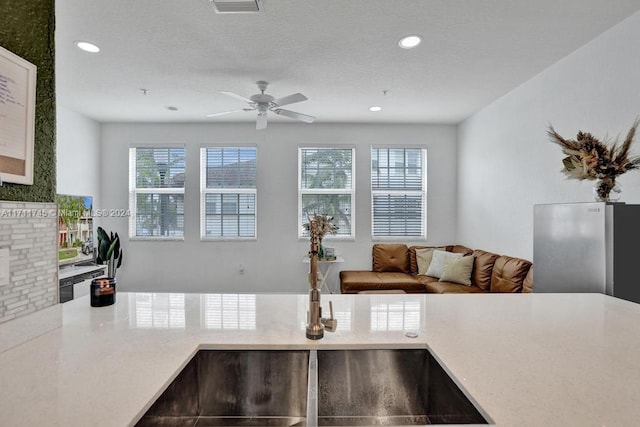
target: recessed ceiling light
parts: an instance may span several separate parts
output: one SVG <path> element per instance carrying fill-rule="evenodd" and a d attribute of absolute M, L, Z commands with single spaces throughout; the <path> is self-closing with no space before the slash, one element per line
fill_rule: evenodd
<path fill-rule="evenodd" d="M 420 44 L 422 40 L 422 37 L 418 35 L 411 35 L 401 38 L 398 44 L 401 48 L 408 49 L 414 48 Z"/>
<path fill-rule="evenodd" d="M 99 47 L 91 43 L 84 41 L 74 41 L 75 45 L 80 49 L 87 52 L 92 53 L 97 53 L 101 50 L 100 49 Z"/>
<path fill-rule="evenodd" d="M 372 112 L 378 112 L 382 110 L 382 107 L 378 106 L 373 106 L 368 109 Z"/>

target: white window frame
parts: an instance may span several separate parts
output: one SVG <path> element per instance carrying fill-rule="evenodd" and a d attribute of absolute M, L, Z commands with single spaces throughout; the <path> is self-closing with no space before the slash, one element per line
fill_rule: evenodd
<path fill-rule="evenodd" d="M 257 220 L 258 216 L 258 197 L 257 192 L 258 188 L 257 171 L 258 148 L 256 144 L 209 144 L 200 146 L 200 241 L 256 241 L 258 234 Z M 206 194 L 253 194 L 255 202 L 254 217 L 254 236 L 206 236 Z M 206 188 L 206 151 L 211 148 L 216 149 L 221 149 L 228 148 L 232 149 L 251 148 L 256 150 L 256 188 Z"/>
<path fill-rule="evenodd" d="M 323 240 L 355 240 L 356 220 L 355 209 L 356 175 L 356 159 L 355 146 L 317 145 L 304 145 L 298 147 L 298 204 L 297 221 L 300 221 L 302 217 L 302 194 L 342 194 L 351 196 L 351 217 L 350 221 L 351 227 L 350 234 L 345 234 L 325 235 Z M 324 150 L 322 149 L 347 150 L 351 150 L 352 162 L 351 173 L 352 171 L 351 185 L 351 189 L 302 189 L 302 154 L 303 150 Z M 307 239 L 309 238 L 304 229 L 303 225 L 298 223 L 298 239 Z"/>
<path fill-rule="evenodd" d="M 406 241 L 422 241 L 427 239 L 427 149 L 425 146 L 409 145 L 372 145 L 369 154 L 369 177 L 371 193 L 371 237 L 373 241 L 396 241 L 399 239 Z M 375 149 L 421 149 L 422 190 L 373 190 L 373 184 L 372 163 L 373 159 L 372 152 Z M 407 236 L 403 235 L 389 236 L 378 236 L 374 235 L 374 195 L 421 195 L 423 200 L 421 213 L 422 217 L 421 230 L 420 236 Z M 405 169 L 409 168 L 405 163 Z"/>
<path fill-rule="evenodd" d="M 129 218 L 129 239 L 143 241 L 184 241 L 184 237 L 186 229 L 186 199 L 185 192 L 186 186 L 187 162 L 187 152 L 185 144 L 137 144 L 129 146 L 129 208 L 131 214 Z M 183 230 L 182 236 L 136 236 L 137 222 L 137 194 L 183 194 Z M 137 164 L 137 158 L 136 153 L 138 148 L 157 149 L 171 149 L 180 148 L 184 149 L 185 163 L 185 182 L 183 188 L 136 188 Z"/>

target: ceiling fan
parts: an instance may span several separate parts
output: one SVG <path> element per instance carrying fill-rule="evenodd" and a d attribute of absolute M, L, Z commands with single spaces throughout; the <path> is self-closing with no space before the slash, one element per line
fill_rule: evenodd
<path fill-rule="evenodd" d="M 209 114 L 205 117 L 211 117 L 243 111 L 258 111 L 256 126 L 257 131 L 267 127 L 267 112 L 270 111 L 276 114 L 291 118 L 308 123 L 312 123 L 315 119 L 315 117 L 280 108 L 282 106 L 307 100 L 308 98 L 300 93 L 297 93 L 277 99 L 270 95 L 265 94 L 268 84 L 266 81 L 257 81 L 256 83 L 261 93 L 253 95 L 249 98 L 244 97 L 235 93 L 227 91 L 220 91 L 225 95 L 247 102 L 249 107 L 241 109 Z"/>

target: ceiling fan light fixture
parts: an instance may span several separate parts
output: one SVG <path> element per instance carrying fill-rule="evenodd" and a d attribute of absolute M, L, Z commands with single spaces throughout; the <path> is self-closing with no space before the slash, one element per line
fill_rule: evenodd
<path fill-rule="evenodd" d="M 86 52 L 91 53 L 98 53 L 101 49 L 96 45 L 92 43 L 85 41 L 79 40 L 74 42 L 75 46 L 80 49 Z"/>
<path fill-rule="evenodd" d="M 373 106 L 369 108 L 369 111 L 374 112 L 378 112 L 382 110 L 382 107 L 378 106 Z"/>
<path fill-rule="evenodd" d="M 404 37 L 400 39 L 398 43 L 401 48 L 406 49 L 411 49 L 417 47 L 422 41 L 422 37 L 418 35 L 412 34 L 414 35 L 409 35 Z"/>

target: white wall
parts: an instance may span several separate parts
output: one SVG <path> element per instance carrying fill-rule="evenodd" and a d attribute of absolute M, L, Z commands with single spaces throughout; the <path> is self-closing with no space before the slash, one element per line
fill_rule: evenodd
<path fill-rule="evenodd" d="M 100 127 L 99 123 L 60 105 L 57 105 L 57 129 L 56 144 L 57 166 L 57 193 L 61 194 L 94 196 L 94 203 L 99 202 L 100 192 Z"/>
<path fill-rule="evenodd" d="M 308 241 L 297 239 L 297 148 L 299 144 L 343 144 L 356 146 L 356 241 L 334 242 L 325 237 L 325 246 L 336 247 L 346 260 L 340 269 L 371 269 L 370 208 L 370 144 L 423 144 L 428 150 L 428 243 L 438 244 L 455 242 L 456 180 L 456 127 L 448 125 L 430 125 L 288 124 L 272 123 L 266 131 L 256 131 L 252 123 L 237 124 L 103 124 L 102 129 L 102 208 L 128 208 L 128 148 L 131 143 L 186 143 L 185 238 L 183 242 L 152 242 L 123 240 L 124 263 L 118 274 L 119 290 L 135 290 L 229 292 L 307 292 L 306 266 L 301 262 L 308 249 Z M 199 242 L 199 146 L 208 143 L 255 143 L 258 147 L 258 240 L 251 242 Z M 128 236 L 128 218 L 102 219 L 106 229 L 116 231 L 122 236 Z M 245 266 L 244 275 L 239 272 L 239 265 Z"/>
<path fill-rule="evenodd" d="M 566 180 L 561 173 L 563 156 L 559 147 L 548 140 L 545 129 L 551 123 L 562 136 L 573 138 L 579 130 L 588 131 L 597 136 L 624 137 L 640 111 L 640 55 L 638 51 L 640 36 L 640 13 L 637 13 L 471 117 L 459 127 L 458 144 L 458 237 L 461 243 L 468 246 L 531 259 L 533 254 L 533 204 L 545 203 L 593 201 L 592 191 L 593 181 Z M 640 173 L 632 171 L 620 178 L 625 203 L 640 203 Z M 635 152 L 640 154 L 640 136 L 636 136 Z"/>

